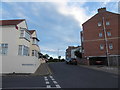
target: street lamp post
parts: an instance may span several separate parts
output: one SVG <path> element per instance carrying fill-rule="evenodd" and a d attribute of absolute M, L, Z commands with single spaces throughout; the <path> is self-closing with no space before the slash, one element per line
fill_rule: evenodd
<path fill-rule="evenodd" d="M 59 48 L 58 50 L 58 60 L 59 58 Z"/>
<path fill-rule="evenodd" d="M 109 66 L 110 66 L 109 59 L 109 54 L 108 49 L 108 45 L 107 41 L 108 43 L 106 30 L 105 24 L 104 17 L 102 17 L 103 23 L 103 27 L 105 39 L 106 49 L 106 54 L 108 65 Z"/>

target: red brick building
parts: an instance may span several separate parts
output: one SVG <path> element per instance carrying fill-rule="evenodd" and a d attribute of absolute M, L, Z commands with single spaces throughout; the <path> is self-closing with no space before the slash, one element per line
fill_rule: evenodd
<path fill-rule="evenodd" d="M 118 64 L 117 61 L 118 56 L 120 56 L 119 48 L 118 48 L 120 44 L 120 42 L 117 40 L 120 40 L 120 32 L 118 32 L 119 28 L 118 27 L 120 24 L 119 25 L 118 21 L 120 18 L 117 17 L 120 17 L 120 14 L 113 13 L 105 10 L 107 9 L 105 8 L 100 8 L 99 10 L 98 8 L 98 13 L 92 17 L 84 23 L 82 24 L 83 28 L 83 31 L 81 33 L 81 43 L 83 50 L 83 55 L 84 57 L 88 57 L 89 61 L 91 60 L 92 62 L 92 58 L 95 57 L 100 58 L 97 60 L 103 60 L 104 62 L 104 64 Z"/>

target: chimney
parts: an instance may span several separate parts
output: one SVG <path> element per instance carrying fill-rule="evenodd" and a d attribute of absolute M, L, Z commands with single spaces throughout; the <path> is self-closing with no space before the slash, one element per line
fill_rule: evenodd
<path fill-rule="evenodd" d="M 100 8 L 98 9 L 98 13 L 105 12 L 106 12 L 106 7 L 102 8 Z"/>

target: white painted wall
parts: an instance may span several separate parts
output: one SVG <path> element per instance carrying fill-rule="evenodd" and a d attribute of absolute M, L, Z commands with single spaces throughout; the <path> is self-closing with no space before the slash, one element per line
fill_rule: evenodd
<path fill-rule="evenodd" d="M 24 28 L 28 29 L 27 26 L 26 21 L 23 21 L 16 26 Z"/>
<path fill-rule="evenodd" d="M 34 33 L 33 31 L 32 37 L 37 37 L 36 30 Z"/>
<path fill-rule="evenodd" d="M 2 61 L 3 59 L 2 63 L 3 67 L 2 65 L 3 69 L 2 67 L 2 73 L 14 73 L 12 72 L 19 73 L 34 73 L 39 66 L 40 65 L 40 61 L 35 57 L 29 56 L 6 56 L 8 57 L 4 56 L 3 55 Z M 32 65 L 21 65 L 23 64 L 34 64 Z"/>
<path fill-rule="evenodd" d="M 13 56 L 17 56 L 18 52 L 18 44 L 19 36 L 19 32 L 20 31 L 16 30 L 15 26 L 8 26 L 10 27 L 6 26 L 3 26 L 2 29 L 2 43 L 8 43 L 8 51 L 7 55 Z"/>
<path fill-rule="evenodd" d="M 24 39 L 20 39 L 19 37 L 20 35 L 20 31 L 16 29 L 14 25 L 12 26 L 0 26 L 0 33 L 2 33 L 2 41 L 1 39 L 0 43 L 8 43 L 8 51 L 7 55 L 4 55 L 0 57 L 0 64 L 2 68 L 0 68 L 2 73 L 14 73 L 12 72 L 21 73 L 34 73 L 40 64 L 40 60 L 38 58 L 31 56 L 18 56 L 18 46 L 20 45 L 24 45 L 30 47 L 30 42 L 28 42 L 28 41 Z M 25 23 L 25 22 L 23 23 L 18 25 L 24 28 L 27 27 Z M 34 65 L 29 65 L 25 66 L 25 65 L 23 66 L 22 64 L 32 64 Z"/>

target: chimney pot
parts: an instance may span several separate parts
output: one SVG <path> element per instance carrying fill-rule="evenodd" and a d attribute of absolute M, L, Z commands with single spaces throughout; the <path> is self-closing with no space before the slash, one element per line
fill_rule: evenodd
<path fill-rule="evenodd" d="M 106 10 L 106 7 L 102 8 L 100 8 L 98 9 L 98 13 L 103 12 L 107 11 Z"/>

